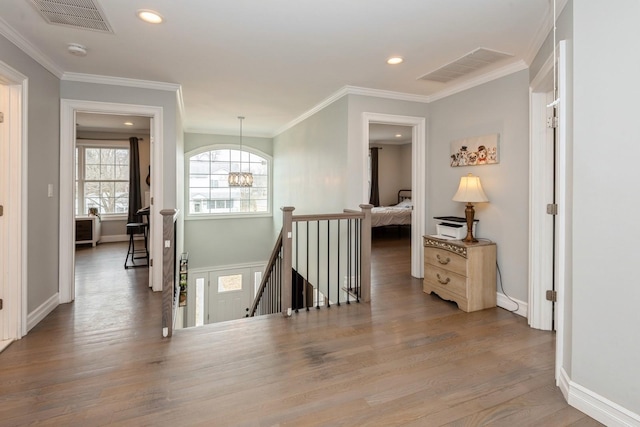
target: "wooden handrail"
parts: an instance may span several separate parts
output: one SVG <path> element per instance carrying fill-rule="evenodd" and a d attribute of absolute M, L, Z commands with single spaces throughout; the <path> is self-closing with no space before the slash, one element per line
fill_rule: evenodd
<path fill-rule="evenodd" d="M 273 268 L 279 256 L 282 246 L 282 229 L 279 234 L 273 249 L 257 292 L 251 307 L 249 311 L 249 317 L 254 317 L 261 297 L 270 278 L 273 271 Z"/>

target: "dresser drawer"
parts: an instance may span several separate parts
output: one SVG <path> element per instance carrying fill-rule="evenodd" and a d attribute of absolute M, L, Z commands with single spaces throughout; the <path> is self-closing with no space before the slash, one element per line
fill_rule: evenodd
<path fill-rule="evenodd" d="M 465 298 L 467 297 L 467 277 L 460 275 L 439 267 L 432 266 L 426 270 L 425 268 L 424 277 L 425 290 L 427 289 L 435 291 L 441 290 L 458 295 L 459 296 Z"/>
<path fill-rule="evenodd" d="M 424 254 L 425 262 L 430 264 L 436 267 L 440 267 L 460 275 L 466 276 L 467 260 L 462 256 L 443 249 L 435 248 L 425 248 Z"/>

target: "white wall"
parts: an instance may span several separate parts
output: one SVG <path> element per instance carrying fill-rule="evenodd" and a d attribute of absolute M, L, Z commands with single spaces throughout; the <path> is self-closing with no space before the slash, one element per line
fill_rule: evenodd
<path fill-rule="evenodd" d="M 528 71 L 524 70 L 434 102 L 430 104 L 430 124 L 428 134 L 427 173 L 429 209 L 427 213 L 427 233 L 435 233 L 434 216 L 452 215 L 464 217 L 464 204 L 452 201 L 461 177 L 469 173 L 479 176 L 490 202 L 475 205 L 476 217 L 479 221 L 477 237 L 491 239 L 497 243 L 498 257 L 504 288 L 508 295 L 522 301 L 528 301 L 527 271 L 528 267 L 528 185 L 529 121 Z M 499 163 L 494 165 L 450 167 L 450 141 L 471 137 L 486 135 L 499 132 Z"/>
<path fill-rule="evenodd" d="M 268 260 L 275 242 L 273 217 L 249 218 L 234 219 L 186 219 L 184 225 L 185 246 L 184 250 L 189 252 L 189 268 L 204 268 L 260 262 Z M 239 144 L 239 135 L 222 135 L 185 133 L 184 147 L 186 154 L 198 148 L 218 144 Z M 271 156 L 273 151 L 273 144 L 270 138 L 243 137 L 243 146 L 255 148 Z M 276 206 L 271 208 L 275 215 L 281 215 L 280 208 Z M 187 207 L 186 202 L 181 208 L 186 212 Z M 188 179 L 185 175 L 184 184 Z M 189 193 L 185 192 L 187 198 Z"/>
<path fill-rule="evenodd" d="M 640 286 L 638 282 L 638 241 L 640 225 L 634 218 L 640 204 L 637 196 L 640 150 L 638 119 L 640 92 L 640 57 L 638 53 L 640 2 L 633 0 L 619 0 L 615 2 L 574 2 L 574 68 L 573 243 L 573 320 L 572 381 L 640 415 L 640 336 L 638 330 L 640 323 Z M 616 231 L 612 227 L 613 221 L 624 226 Z"/>

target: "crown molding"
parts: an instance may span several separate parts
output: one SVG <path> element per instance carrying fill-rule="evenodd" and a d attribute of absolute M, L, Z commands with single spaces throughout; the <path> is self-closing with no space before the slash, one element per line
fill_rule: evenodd
<path fill-rule="evenodd" d="M 436 101 L 483 84 L 509 75 L 524 70 L 528 68 L 528 66 L 523 59 L 518 61 L 465 81 L 453 86 L 449 87 L 430 96 L 429 97 L 429 102 Z"/>
<path fill-rule="evenodd" d="M 373 89 L 348 85 L 343 87 L 313 107 L 279 129 L 271 136 L 272 138 L 282 133 L 310 117 L 341 98 L 346 95 L 357 95 L 414 102 L 429 103 L 429 96 L 404 93 L 385 90 Z"/>
<path fill-rule="evenodd" d="M 60 80 L 67 81 L 100 84 L 148 89 L 159 90 L 172 91 L 176 92 L 182 89 L 180 84 L 143 80 L 107 76 L 68 72 L 64 72 Z"/>
<path fill-rule="evenodd" d="M 64 72 L 59 66 L 10 26 L 4 19 L 0 18 L 0 34 L 6 38 L 26 54 L 58 78 L 61 78 Z"/>

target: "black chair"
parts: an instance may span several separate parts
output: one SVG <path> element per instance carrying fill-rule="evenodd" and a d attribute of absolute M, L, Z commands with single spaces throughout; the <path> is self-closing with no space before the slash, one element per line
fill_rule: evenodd
<path fill-rule="evenodd" d="M 130 237 L 128 251 L 124 266 L 125 269 L 139 267 L 149 267 L 149 255 L 147 243 L 148 237 L 148 224 L 143 222 L 133 222 L 126 224 L 127 233 Z M 143 234 L 144 248 L 136 248 L 134 236 Z M 145 259 L 144 263 L 136 264 L 136 260 L 140 259 Z"/>

